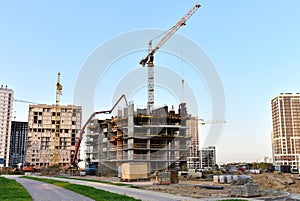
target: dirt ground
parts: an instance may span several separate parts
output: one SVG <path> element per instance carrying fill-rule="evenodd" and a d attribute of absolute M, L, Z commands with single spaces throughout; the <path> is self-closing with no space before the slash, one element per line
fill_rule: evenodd
<path fill-rule="evenodd" d="M 289 192 L 289 193 L 300 194 L 300 179 L 298 175 L 296 174 L 273 173 L 264 173 L 262 174 L 252 174 L 253 181 L 258 183 L 259 184 L 261 189 L 265 189 L 282 190 Z"/>
<path fill-rule="evenodd" d="M 221 198 L 229 197 L 230 191 L 230 184 L 217 184 L 211 181 L 207 181 L 200 179 L 195 179 L 179 178 L 179 184 L 163 185 L 157 185 L 155 179 L 153 179 L 149 182 L 129 182 L 132 184 L 138 186 L 143 189 L 174 194 L 196 198 Z M 295 174 L 266 173 L 261 174 L 250 174 L 254 182 L 258 183 L 261 190 L 281 190 L 286 191 L 293 194 L 300 194 L 300 183 L 299 176 Z M 198 186 L 201 185 L 209 185 L 222 186 L 225 188 L 220 190 L 205 189 Z M 108 178 L 102 177 L 98 178 L 94 177 L 90 177 L 92 178 L 102 180 L 106 180 L 118 182 L 120 181 L 119 178 Z"/>
<path fill-rule="evenodd" d="M 181 181 L 177 184 L 166 185 L 162 185 L 142 186 L 141 188 L 154 191 L 164 192 L 172 194 L 180 195 L 189 197 L 198 198 L 212 198 L 229 197 L 230 189 L 230 185 L 226 184 L 227 185 L 221 185 L 225 188 L 224 189 L 218 190 L 214 190 L 201 188 L 196 185 L 217 185 L 212 182 L 200 181 Z"/>
<path fill-rule="evenodd" d="M 230 184 L 217 184 L 212 182 L 206 181 L 200 179 L 191 181 L 183 178 L 181 178 L 178 184 L 174 184 L 166 186 L 162 185 L 157 185 L 147 186 L 141 187 L 148 190 L 164 192 L 186 196 L 197 198 L 202 198 L 229 197 L 230 191 Z M 251 174 L 253 181 L 259 184 L 261 190 L 281 190 L 286 191 L 293 194 L 300 194 L 300 183 L 299 176 L 295 174 L 266 173 L 261 174 Z M 222 186 L 225 188 L 221 190 L 210 190 L 201 188 L 195 185 L 213 185 Z"/>

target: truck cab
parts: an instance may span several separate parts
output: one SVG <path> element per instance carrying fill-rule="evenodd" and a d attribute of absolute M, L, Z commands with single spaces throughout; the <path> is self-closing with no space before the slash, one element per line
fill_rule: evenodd
<path fill-rule="evenodd" d="M 86 174 L 89 175 L 96 175 L 97 173 L 97 168 L 95 164 L 88 164 L 86 168 Z"/>

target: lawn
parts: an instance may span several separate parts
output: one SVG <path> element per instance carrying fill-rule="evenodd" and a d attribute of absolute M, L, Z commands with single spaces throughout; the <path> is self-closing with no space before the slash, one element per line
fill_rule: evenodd
<path fill-rule="evenodd" d="M 15 180 L 13 179 L 8 179 L 0 176 L 0 200 L 3 201 L 31 201 L 32 199 L 31 197 L 24 187 Z"/>
<path fill-rule="evenodd" d="M 23 178 L 31 179 L 40 181 L 62 187 L 69 190 L 76 192 L 97 201 L 107 201 L 111 200 L 118 201 L 136 201 L 137 199 L 123 195 L 118 195 L 120 194 L 113 193 L 99 189 L 97 189 L 93 187 L 75 184 L 72 184 L 68 182 L 65 182 L 56 180 L 41 178 L 24 176 Z"/>
<path fill-rule="evenodd" d="M 217 200 L 220 201 L 248 201 L 246 200 L 242 199 L 244 200 L 238 199 L 227 199 L 225 200 Z"/>

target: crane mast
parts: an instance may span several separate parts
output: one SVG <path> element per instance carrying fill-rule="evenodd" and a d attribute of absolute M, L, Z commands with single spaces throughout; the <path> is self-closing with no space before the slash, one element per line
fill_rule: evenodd
<path fill-rule="evenodd" d="M 148 55 L 139 62 L 139 64 L 143 66 L 144 68 L 147 63 L 148 71 L 148 112 L 150 113 L 154 105 L 154 54 L 171 36 L 182 26 L 186 25 L 186 21 L 202 6 L 198 3 L 196 3 L 176 24 L 172 27 L 167 32 L 161 39 L 158 43 L 153 49 L 152 46 L 152 40 L 149 41 L 148 48 Z"/>
<path fill-rule="evenodd" d="M 55 129 L 54 144 L 54 148 L 52 162 L 52 166 L 57 165 L 59 165 L 58 161 L 59 149 L 59 139 L 60 121 L 60 95 L 62 95 L 62 86 L 60 83 L 60 73 L 59 71 L 57 76 L 56 91 L 56 96 L 55 113 Z"/>

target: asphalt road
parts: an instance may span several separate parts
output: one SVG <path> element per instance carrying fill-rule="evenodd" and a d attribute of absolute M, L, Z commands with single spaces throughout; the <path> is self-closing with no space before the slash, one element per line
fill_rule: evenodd
<path fill-rule="evenodd" d="M 33 200 L 34 201 L 93 201 L 93 200 L 82 195 L 57 186 L 42 182 L 28 179 L 20 178 L 16 176 L 7 175 L 3 175 L 7 178 L 14 179 L 24 186 L 31 196 Z"/>

